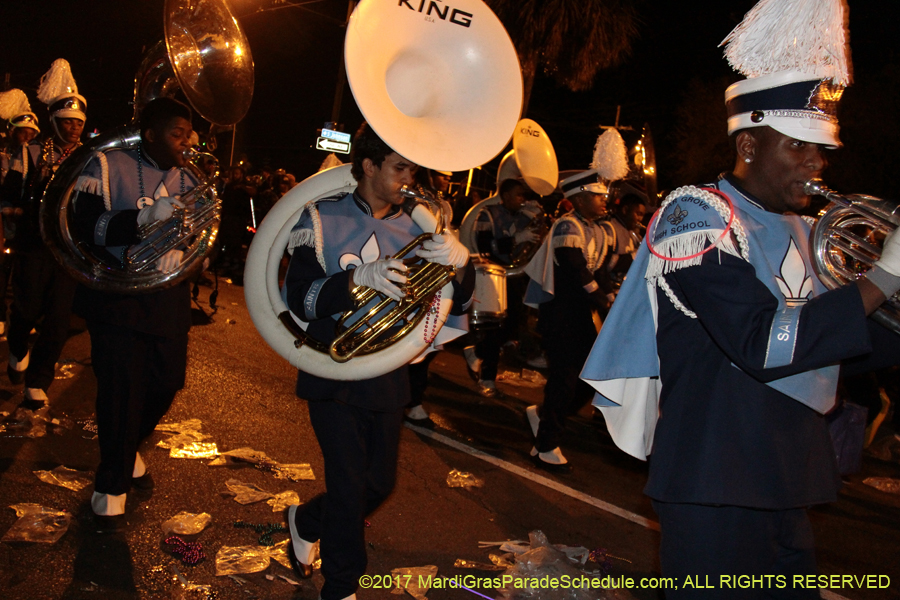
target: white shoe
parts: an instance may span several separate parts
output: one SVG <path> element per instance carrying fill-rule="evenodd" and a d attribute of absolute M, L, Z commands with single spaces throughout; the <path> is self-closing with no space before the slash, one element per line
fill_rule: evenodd
<path fill-rule="evenodd" d="M 548 368 L 548 364 L 546 356 L 542 354 L 538 356 L 527 360 L 526 363 L 529 366 L 533 368 L 544 369 Z"/>
<path fill-rule="evenodd" d="M 8 360 L 9 367 L 15 371 L 24 372 L 28 367 L 30 360 L 30 349 L 21 361 L 17 360 L 15 356 L 10 352 Z"/>
<path fill-rule="evenodd" d="M 532 456 L 538 456 L 542 461 L 546 463 L 560 465 L 567 464 L 568 460 L 563 455 L 560 448 L 556 446 L 553 450 L 539 453 L 536 448 L 532 448 Z"/>
<path fill-rule="evenodd" d="M 559 447 L 547 452 L 538 452 L 534 446 L 530 453 L 532 458 L 532 462 L 538 467 L 553 473 L 566 474 L 571 473 L 572 467 L 562 453 Z"/>
<path fill-rule="evenodd" d="M 133 470 L 132 478 L 139 478 L 145 475 L 146 471 L 146 466 L 139 452 L 137 452 L 136 455 Z"/>
<path fill-rule="evenodd" d="M 406 410 L 405 416 L 409 419 L 416 421 L 421 421 L 429 418 L 429 415 L 422 405 L 418 405 Z"/>
<path fill-rule="evenodd" d="M 114 516 L 124 514 L 127 494 L 114 495 L 99 493 L 95 491 L 92 496 L 91 501 L 91 506 L 94 514 L 102 516 Z"/>
<path fill-rule="evenodd" d="M 295 569 L 295 572 L 303 578 L 309 578 L 312 574 L 312 566 L 315 561 L 318 542 L 310 542 L 301 538 L 296 527 L 296 512 L 300 505 L 291 505 L 287 511 L 287 519 L 289 527 L 289 537 L 294 556 L 301 565 L 299 569 Z"/>
<path fill-rule="evenodd" d="M 538 408 L 535 404 L 526 408 L 526 416 L 532 432 L 534 438 L 537 438 L 539 429 L 540 422 L 540 418 L 538 412 Z"/>
<path fill-rule="evenodd" d="M 480 395 L 486 397 L 492 398 L 498 396 L 499 392 L 496 387 L 495 381 L 491 380 L 479 380 L 478 385 L 478 390 Z"/>
<path fill-rule="evenodd" d="M 49 399 L 44 390 L 40 388 L 26 388 L 24 394 L 24 398 L 27 400 L 42 402 L 46 404 L 49 400 Z"/>
<path fill-rule="evenodd" d="M 477 382 L 480 377 L 481 369 L 483 361 L 475 354 L 475 346 L 470 346 L 465 348 L 464 349 L 464 355 L 466 362 L 468 374 Z"/>

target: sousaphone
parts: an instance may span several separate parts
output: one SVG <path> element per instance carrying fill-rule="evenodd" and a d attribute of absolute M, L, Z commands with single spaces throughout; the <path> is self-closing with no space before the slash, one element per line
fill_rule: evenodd
<path fill-rule="evenodd" d="M 506 179 L 521 179 L 533 191 L 543 196 L 551 194 L 557 187 L 559 175 L 558 164 L 554 148 L 545 131 L 532 119 L 522 119 L 517 124 L 513 139 L 513 148 L 502 159 L 498 170 L 497 187 Z M 500 197 L 498 193 L 474 205 L 465 215 L 460 227 L 460 239 L 472 253 L 478 253 L 475 235 L 475 224 L 482 210 L 491 205 L 500 204 Z M 540 245 L 539 241 L 530 245 L 525 251 L 518 253 L 511 264 L 499 265 L 505 269 L 507 276 L 518 276 L 524 272 L 524 268 Z M 546 229 L 541 232 L 546 234 Z"/>
<path fill-rule="evenodd" d="M 522 102 L 522 78 L 515 50 L 499 19 L 479 0 L 399 2 L 392 0 L 366 0 L 357 5 L 348 24 L 344 48 L 346 72 L 351 91 L 368 125 L 397 153 L 422 166 L 438 170 L 463 171 L 493 159 L 508 142 L 520 114 Z M 447 318 L 453 289 L 448 281 L 442 284 L 439 304 L 433 291 L 415 298 L 416 310 L 402 317 L 415 325 L 388 346 L 363 347 L 349 360 L 336 361 L 333 351 L 305 334 L 302 321 L 287 310 L 279 283 L 279 271 L 291 230 L 309 204 L 325 197 L 355 190 L 349 164 L 320 172 L 297 185 L 278 202 L 260 225 L 248 253 L 245 272 L 245 295 L 253 323 L 271 346 L 294 366 L 306 372 L 331 379 L 354 380 L 371 378 L 398 368 L 422 354 L 427 348 L 423 311 L 432 310 L 439 328 Z M 420 204 L 411 210 L 411 217 L 423 231 L 434 232 L 443 228 L 435 212 Z M 401 300 L 389 313 L 404 312 L 408 307 Z M 361 288 L 360 293 L 372 295 L 373 290 Z"/>
<path fill-rule="evenodd" d="M 60 167 L 49 183 L 41 202 L 40 221 L 42 236 L 55 257 L 72 277 L 89 287 L 119 293 L 144 293 L 168 288 L 199 272 L 205 260 L 212 253 L 220 219 L 220 205 L 211 181 L 206 181 L 207 175 L 193 162 L 187 167 L 201 183 L 182 198 L 187 207 L 167 221 L 157 223 L 143 233 L 142 240 L 127 250 L 123 267 L 93 252 L 90 246 L 72 235 L 70 206 L 76 179 L 94 157 L 107 150 L 135 148 L 141 139 L 137 127 L 122 127 L 98 136 L 74 152 Z M 164 12 L 165 38 L 146 54 L 135 80 L 135 122 L 145 104 L 158 97 L 171 97 L 180 89 L 201 117 L 217 125 L 233 125 L 241 120 L 249 108 L 253 91 L 253 61 L 246 38 L 223 0 L 166 0 Z M 173 272 L 163 273 L 155 269 L 156 260 L 174 247 L 184 252 L 181 265 Z"/>

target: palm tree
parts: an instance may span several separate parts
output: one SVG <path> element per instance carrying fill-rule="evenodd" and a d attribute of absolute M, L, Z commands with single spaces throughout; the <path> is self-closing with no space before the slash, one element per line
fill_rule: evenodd
<path fill-rule="evenodd" d="M 485 0 L 504 24 L 516 48 L 521 65 L 525 87 L 525 110 L 536 73 L 541 69 L 558 83 L 573 91 L 589 90 L 598 71 L 618 65 L 629 53 L 632 41 L 637 33 L 637 18 L 633 0 Z"/>

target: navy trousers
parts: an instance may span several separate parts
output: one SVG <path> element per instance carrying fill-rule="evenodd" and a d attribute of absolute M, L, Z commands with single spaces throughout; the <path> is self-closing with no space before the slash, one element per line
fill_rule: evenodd
<path fill-rule="evenodd" d="M 794 576 L 817 575 L 812 528 L 805 508 L 782 510 L 763 510 L 730 506 L 714 506 L 660 502 L 653 500 L 653 506 L 659 517 L 661 528 L 660 563 L 663 577 L 677 578 L 678 589 L 665 589 L 666 600 L 688 600 L 699 598 L 706 600 L 818 599 L 821 592 L 817 589 L 795 584 Z M 685 586 L 688 575 L 692 583 Z"/>
<path fill-rule="evenodd" d="M 73 301 L 76 283 L 60 266 L 46 248 L 35 252 L 21 252 L 13 255 L 14 264 L 12 277 L 13 291 L 13 301 L 8 334 L 9 352 L 19 360 L 23 359 L 28 352 L 28 343 L 31 330 L 37 326 L 40 331 L 31 352 L 30 362 L 25 374 L 25 387 L 47 390 L 55 377 L 55 365 L 61 354 L 68 336 Z"/>
<path fill-rule="evenodd" d="M 127 493 L 130 489 L 136 452 L 141 442 L 152 434 L 156 426 L 168 410 L 177 392 L 184 386 L 185 380 L 188 335 L 171 338 L 156 336 L 109 324 L 87 321 L 91 342 L 91 353 L 93 368 L 97 381 L 96 414 L 100 452 L 100 464 L 96 472 L 95 491 L 113 495 Z"/>
<path fill-rule="evenodd" d="M 365 517 L 376 509 L 391 493 L 395 482 L 400 429 L 402 425 L 403 407 L 391 412 L 379 412 L 330 400 L 308 402 L 310 419 L 324 458 L 326 492 L 301 505 L 296 516 L 297 531 L 301 538 L 308 541 L 320 540 L 321 569 L 325 582 L 320 594 L 323 600 L 339 600 L 356 592 L 360 576 L 365 573 L 367 562 L 364 534 Z"/>

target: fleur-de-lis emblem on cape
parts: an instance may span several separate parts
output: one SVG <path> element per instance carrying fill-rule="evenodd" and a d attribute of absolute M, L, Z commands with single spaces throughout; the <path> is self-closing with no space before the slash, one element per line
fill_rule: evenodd
<path fill-rule="evenodd" d="M 340 256 L 339 265 L 342 270 L 347 270 L 352 267 L 355 268 L 364 263 L 370 263 L 379 259 L 380 253 L 380 249 L 378 241 L 374 232 L 373 232 L 361 248 L 359 256 L 348 252 Z"/>
<path fill-rule="evenodd" d="M 789 246 L 781 265 L 781 276 L 775 278 L 778 286 L 786 300 L 807 300 L 813 291 L 813 281 L 808 275 L 802 256 L 792 237 Z"/>
<path fill-rule="evenodd" d="M 676 202 L 673 213 L 668 216 L 667 219 L 672 225 L 678 225 L 688 215 L 688 211 L 681 208 Z"/>

